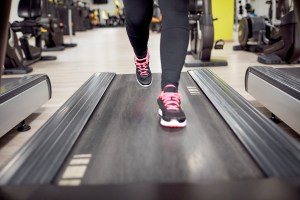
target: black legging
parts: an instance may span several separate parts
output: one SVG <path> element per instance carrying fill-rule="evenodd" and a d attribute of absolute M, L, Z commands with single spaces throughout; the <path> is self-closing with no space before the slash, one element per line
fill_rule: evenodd
<path fill-rule="evenodd" d="M 180 78 L 180 74 L 186 57 L 189 35 L 188 10 L 188 0 L 159 0 L 159 4 L 161 11 L 163 20 L 162 21 L 162 26 L 160 47 L 161 57 L 162 73 L 161 88 L 168 84 L 173 84 L 177 86 Z M 153 0 L 123 0 L 125 10 L 126 24 L 126 28 L 128 36 L 135 53 L 139 57 L 145 55 L 147 49 L 147 45 L 149 37 L 149 24 L 150 24 L 153 12 Z"/>

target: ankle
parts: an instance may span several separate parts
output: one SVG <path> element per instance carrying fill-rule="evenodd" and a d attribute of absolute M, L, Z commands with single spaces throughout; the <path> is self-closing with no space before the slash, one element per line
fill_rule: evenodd
<path fill-rule="evenodd" d="M 170 83 L 166 82 L 166 83 L 161 85 L 161 90 L 164 91 L 167 89 L 168 90 L 172 89 L 170 90 L 174 91 L 176 90 L 177 93 L 178 91 L 178 84 Z"/>
<path fill-rule="evenodd" d="M 136 54 L 138 53 L 135 54 L 135 55 L 137 59 L 143 59 L 147 57 L 148 53 L 148 48 L 147 50 L 141 53 Z"/>

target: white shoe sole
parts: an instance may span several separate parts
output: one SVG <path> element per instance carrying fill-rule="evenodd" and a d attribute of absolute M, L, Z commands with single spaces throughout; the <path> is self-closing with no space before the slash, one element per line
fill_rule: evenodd
<path fill-rule="evenodd" d="M 185 122 L 180 122 L 175 119 L 170 120 L 172 121 L 167 121 L 163 120 L 162 115 L 162 111 L 163 110 L 159 109 L 158 112 L 161 117 L 160 124 L 165 127 L 174 128 L 181 128 L 186 126 L 187 122 L 187 120 L 183 121 Z"/>

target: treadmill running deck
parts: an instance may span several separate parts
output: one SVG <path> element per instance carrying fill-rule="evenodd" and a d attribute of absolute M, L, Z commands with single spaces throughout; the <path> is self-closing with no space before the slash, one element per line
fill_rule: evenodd
<path fill-rule="evenodd" d="M 263 177 L 260 171 L 235 137 L 230 129 L 205 96 L 186 73 L 182 73 L 180 87 L 182 105 L 187 117 L 187 127 L 180 129 L 171 129 L 160 127 L 159 122 L 158 108 L 156 99 L 160 92 L 160 75 L 155 74 L 153 84 L 148 88 L 142 88 L 137 84 L 135 75 L 118 75 L 115 79 L 101 102 L 95 110 L 73 150 L 56 180 L 58 184 L 63 184 L 71 180 L 80 180 L 82 184 L 103 184 L 126 183 L 135 183 L 139 182 L 148 183 L 183 182 L 200 182 L 206 180 L 225 180 Z M 82 177 L 78 178 L 78 173 L 72 174 L 73 170 L 78 170 L 82 172 Z M 89 163 L 83 164 L 75 164 L 81 160 Z"/>

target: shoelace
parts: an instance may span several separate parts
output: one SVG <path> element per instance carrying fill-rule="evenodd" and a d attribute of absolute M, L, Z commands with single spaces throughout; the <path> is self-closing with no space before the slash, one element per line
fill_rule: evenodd
<path fill-rule="evenodd" d="M 161 96 L 160 96 L 163 101 L 163 103 L 166 107 L 167 110 L 175 110 L 175 111 L 179 110 L 180 106 L 180 95 L 179 93 L 169 92 L 166 93 L 162 92 Z"/>
<path fill-rule="evenodd" d="M 141 76 L 148 76 L 149 74 L 148 70 L 149 66 L 149 58 L 148 53 L 146 57 L 142 59 L 138 59 L 137 57 L 134 57 L 134 61 L 137 68 Z"/>

